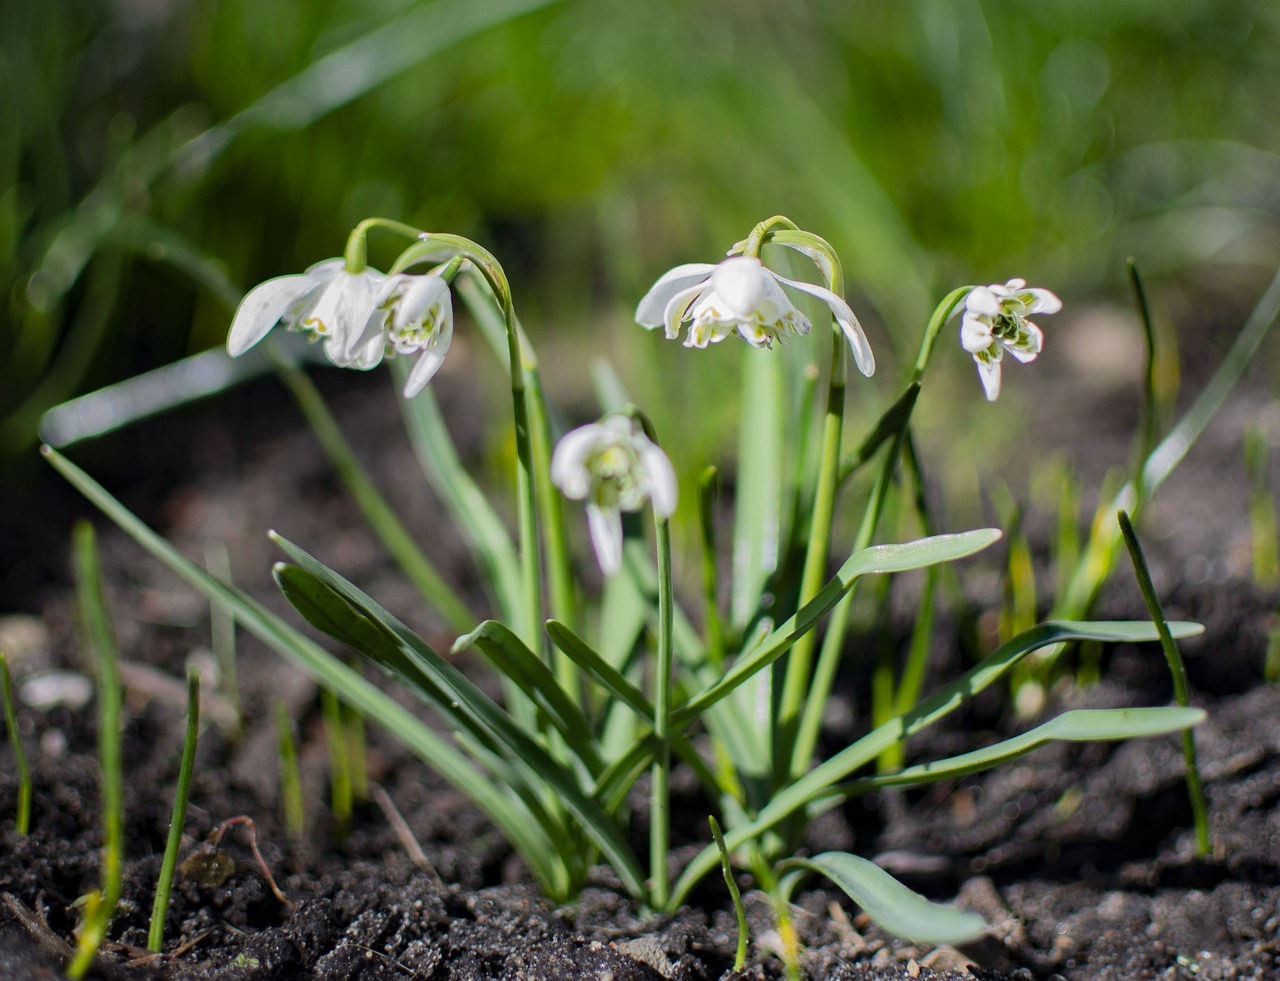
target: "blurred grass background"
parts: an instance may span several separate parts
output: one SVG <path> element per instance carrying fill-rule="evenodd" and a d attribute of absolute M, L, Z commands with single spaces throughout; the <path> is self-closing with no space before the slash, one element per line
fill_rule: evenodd
<path fill-rule="evenodd" d="M 769 2 L 765 0 L 359 0 L 48 0 L 0 6 L 0 278 L 8 288 L 0 350 L 0 458 L 30 450 L 40 412 L 61 400 L 222 342 L 234 301 L 244 287 L 336 254 L 356 220 L 377 213 L 475 237 L 509 265 L 522 315 L 538 342 L 551 330 L 576 338 L 627 322 L 635 301 L 662 270 L 682 261 L 710 261 L 764 216 L 780 212 L 830 239 L 844 258 L 851 302 L 869 322 L 880 362 L 892 368 L 895 337 L 908 358 L 930 309 L 953 285 L 1023 276 L 1066 297 L 1124 297 L 1124 256 L 1136 254 L 1150 283 L 1193 267 L 1238 270 L 1224 281 L 1263 282 L 1280 259 L 1280 5 L 1268 0 L 940 0 Z M 662 392 L 662 369 L 649 366 L 649 387 Z"/>

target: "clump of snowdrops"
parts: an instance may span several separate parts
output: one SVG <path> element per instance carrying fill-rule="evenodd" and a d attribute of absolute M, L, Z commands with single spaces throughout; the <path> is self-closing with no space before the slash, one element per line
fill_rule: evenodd
<path fill-rule="evenodd" d="M 296 627 L 183 558 L 65 458 L 47 450 L 54 463 L 126 530 L 270 646 L 401 740 L 487 814 L 552 899 L 570 900 L 602 861 L 635 899 L 655 910 L 673 910 L 723 861 L 746 871 L 784 907 L 803 875 L 824 874 L 887 929 L 919 941 L 962 943 L 983 932 L 981 917 L 923 899 L 865 858 L 845 853 L 804 854 L 807 824 L 819 813 L 870 791 L 952 778 L 1014 759 L 1049 740 L 1112 740 L 1187 730 L 1203 717 L 1198 709 L 1175 707 L 1068 711 L 1021 735 L 951 758 L 902 767 L 904 743 L 999 680 L 1030 653 L 1076 640 L 1156 640 L 1152 622 L 1044 622 L 1010 639 L 928 697 L 921 695 L 926 642 L 913 647 L 867 732 L 829 758 L 819 757 L 822 722 L 841 660 L 857 647 L 849 629 L 852 599 L 861 579 L 960 562 L 999 539 L 996 529 L 962 530 L 899 543 L 880 541 L 881 518 L 891 495 L 900 494 L 928 530 L 910 425 L 937 337 L 953 317 L 989 400 L 998 397 L 1005 355 L 1029 363 L 1042 351 L 1043 332 L 1030 318 L 1059 311 L 1059 298 L 1020 279 L 951 291 L 924 327 L 916 362 L 879 417 L 846 421 L 846 384 L 876 370 L 871 344 L 845 298 L 841 264 L 829 242 L 779 216 L 760 223 L 719 262 L 680 265 L 661 276 L 639 303 L 635 320 L 707 359 L 742 340 L 753 348 L 742 397 L 754 410 L 739 467 L 732 548 L 718 542 L 714 467 L 696 476 L 697 500 L 678 501 L 679 480 L 659 434 L 641 408 L 625 402 L 602 406 L 602 416 L 561 434 L 501 263 L 472 240 L 372 218 L 353 229 L 343 256 L 259 285 L 244 298 L 231 325 L 227 350 L 235 357 L 264 341 L 377 532 L 436 613 L 460 634 L 452 653 L 472 649 L 498 673 L 504 697 L 492 698 L 392 613 L 297 544 L 275 536 L 285 558 L 273 570 L 282 593 L 307 622 L 376 664 L 418 696 L 453 735 L 445 737 Z M 361 471 L 306 376 L 281 353 L 279 333 L 301 335 L 338 366 L 368 371 L 390 361 L 411 440 L 429 485 L 461 531 L 485 580 L 488 609 L 474 611 L 416 545 Z M 430 384 L 451 346 L 454 297 L 461 298 L 509 379 L 514 435 L 515 537 L 480 484 L 464 469 Z M 673 767 L 689 768 L 723 837 L 680 865 L 672 860 L 670 777 Z M 698 517 L 701 577 L 677 594 L 672 569 L 672 519 L 681 508 Z M 776 397 L 788 379 L 777 349 L 802 344 L 819 383 Z M 376 228 L 409 241 L 386 274 L 368 267 L 365 237 Z M 791 251 L 818 282 L 784 276 L 765 263 Z M 631 808 L 642 798 L 649 813 L 647 855 L 635 845 Z M 861 501 L 846 487 L 853 473 L 869 468 L 872 480 Z M 594 555 L 572 547 L 585 523 Z M 1172 637 L 1199 629 L 1175 622 Z M 836 532 L 856 525 L 851 542 Z"/>

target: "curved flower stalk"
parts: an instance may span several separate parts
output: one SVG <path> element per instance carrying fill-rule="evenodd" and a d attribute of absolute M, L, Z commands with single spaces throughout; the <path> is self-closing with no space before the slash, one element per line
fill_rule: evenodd
<path fill-rule="evenodd" d="M 621 568 L 622 546 L 622 511 L 639 511 L 647 500 L 652 501 L 656 518 L 669 519 L 674 512 L 677 500 L 676 478 L 670 461 L 633 420 L 626 415 L 611 415 L 599 422 L 578 428 L 565 435 L 556 446 L 550 466 L 551 479 L 568 498 L 587 501 L 588 522 L 594 549 L 603 573 L 611 576 Z"/>
<path fill-rule="evenodd" d="M 809 334 L 811 322 L 797 309 L 782 289 L 783 285 L 816 297 L 826 303 L 848 341 L 859 370 L 869 377 L 874 371 L 874 355 L 855 314 L 844 300 L 830 289 L 783 277 L 766 267 L 756 255 L 733 255 L 716 264 L 694 263 L 678 266 L 660 277 L 636 308 L 636 321 L 650 330 L 663 325 L 667 339 L 678 339 L 684 321 L 692 322 L 684 346 L 702 348 L 736 334 L 755 347 L 771 348 L 774 341 L 784 345 L 790 337 Z"/>
<path fill-rule="evenodd" d="M 1054 314 L 1062 308 L 1062 301 L 1050 291 L 1038 288 L 1027 288 L 1025 279 L 1013 278 L 1006 283 L 974 288 L 968 294 L 961 327 L 961 345 L 973 355 L 988 400 L 993 401 L 998 397 L 1001 386 L 1001 361 L 1006 350 L 1020 362 L 1029 363 L 1037 357 L 1043 346 L 1043 332 L 1026 318 L 1037 313 Z"/>

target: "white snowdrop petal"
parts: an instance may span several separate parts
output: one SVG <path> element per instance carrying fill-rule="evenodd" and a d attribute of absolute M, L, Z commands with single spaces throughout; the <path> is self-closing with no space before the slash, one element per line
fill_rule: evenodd
<path fill-rule="evenodd" d="M 716 268 L 715 264 L 699 263 L 691 263 L 675 267 L 660 277 L 638 304 L 635 314 L 636 321 L 647 328 L 652 329 L 664 324 L 665 316 L 671 301 L 676 295 L 696 284 L 700 284 L 707 279 Z"/>
<path fill-rule="evenodd" d="M 622 562 L 622 547 L 623 533 L 621 516 L 617 509 L 602 509 L 593 504 L 587 504 L 587 510 L 589 531 L 595 552 L 602 571 L 607 576 L 611 576 L 620 570 Z"/>
<path fill-rule="evenodd" d="M 257 286 L 246 295 L 237 308 L 227 339 L 227 351 L 230 356 L 238 357 L 261 341 L 285 314 L 294 301 L 312 285 L 309 276 L 296 274 L 271 279 Z"/>

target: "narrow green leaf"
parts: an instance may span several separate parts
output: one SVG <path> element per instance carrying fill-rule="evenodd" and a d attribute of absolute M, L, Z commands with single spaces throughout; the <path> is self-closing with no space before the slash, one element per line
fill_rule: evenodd
<path fill-rule="evenodd" d="M 840 852 L 826 852 L 810 858 L 790 859 L 779 864 L 779 871 L 802 870 L 825 876 L 848 895 L 877 923 L 890 932 L 913 941 L 936 944 L 962 944 L 976 939 L 986 931 L 986 924 L 981 916 L 931 902 L 904 885 L 880 867 L 862 857 Z"/>
<path fill-rule="evenodd" d="M 886 786 L 911 786 L 979 772 L 1023 756 L 1051 741 L 1111 741 L 1160 735 L 1186 730 L 1202 722 L 1206 716 L 1204 710 L 1179 707 L 1155 707 L 1122 709 L 1070 710 L 1027 732 L 976 751 L 950 758 L 909 767 L 897 773 L 862 779 L 839 785 L 842 796 L 855 796 Z"/>
<path fill-rule="evenodd" d="M 546 631 L 558 649 L 568 657 L 611 696 L 627 705 L 647 724 L 652 725 L 654 717 L 654 706 L 643 692 L 607 661 L 568 626 L 555 620 L 549 620 L 546 624 Z"/>
<path fill-rule="evenodd" d="M 477 726 L 473 731 L 482 733 L 485 729 L 506 748 L 508 757 L 529 771 L 531 785 L 539 780 L 560 796 L 562 802 L 577 818 L 608 859 L 633 895 L 643 895 L 643 875 L 620 830 L 578 785 L 573 773 L 555 760 L 535 738 L 446 659 L 368 596 L 297 546 L 275 534 L 274 540 L 301 566 L 335 591 L 359 612 L 395 636 L 406 662 L 413 665 L 444 691 L 449 707 L 454 707 Z"/>
<path fill-rule="evenodd" d="M 526 860 L 534 874 L 549 892 L 555 895 L 558 876 L 548 857 L 555 854 L 542 828 L 499 787 L 485 777 L 452 744 L 363 677 L 238 588 L 218 581 L 178 552 L 170 543 L 144 524 L 91 477 L 51 447 L 41 449 L 49 463 L 98 508 L 158 560 L 199 592 L 231 609 L 245 629 L 318 682 L 336 691 L 343 700 L 386 728 L 419 757 L 478 805 Z"/>
<path fill-rule="evenodd" d="M 1148 622 L 1097 621 L 1093 622 L 1049 622 L 1041 624 L 1000 646 L 973 668 L 905 714 L 884 723 L 780 791 L 749 823 L 733 828 L 725 838 L 732 850 L 776 826 L 883 753 L 888 747 L 905 740 L 954 711 L 1004 675 L 1026 655 L 1042 647 L 1073 640 L 1096 640 L 1106 642 L 1147 642 L 1159 639 L 1155 626 Z M 677 907 L 697 881 L 714 867 L 719 858 L 714 848 L 705 848 L 688 866 L 673 891 L 671 903 Z M 1201 624 L 1172 621 L 1168 626 L 1175 637 L 1191 636 L 1203 631 Z"/>
<path fill-rule="evenodd" d="M 887 440 L 898 435 L 904 428 L 912 415 L 921 387 L 920 381 L 913 381 L 892 405 L 887 408 L 871 431 L 853 454 L 842 461 L 838 480 L 843 482 L 864 465 Z"/>
<path fill-rule="evenodd" d="M 862 575 L 906 571 L 966 557 L 988 546 L 1001 536 L 997 529 L 983 529 L 958 534 L 937 536 L 903 544 L 874 546 L 854 553 L 831 580 L 800 610 L 777 627 L 755 648 L 742 657 L 722 679 L 676 710 L 674 724 L 686 728 L 704 712 L 784 653 L 802 636 L 815 627 Z"/>
<path fill-rule="evenodd" d="M 550 669 L 513 631 L 497 621 L 486 620 L 470 633 L 458 639 L 453 648 L 454 654 L 473 645 L 499 673 L 515 682 L 546 715 L 590 773 L 598 774 L 603 767 L 590 724 L 577 706 L 563 689 Z"/>
<path fill-rule="evenodd" d="M 776 568 L 778 559 L 783 466 L 782 462 L 787 420 L 784 379 L 785 366 L 781 357 L 759 357 L 760 353 L 746 346 L 742 352 L 743 403 L 751 407 L 749 421 L 744 421 L 740 432 L 735 500 L 730 607 L 731 626 L 740 631 L 757 615 L 767 580 Z"/>

